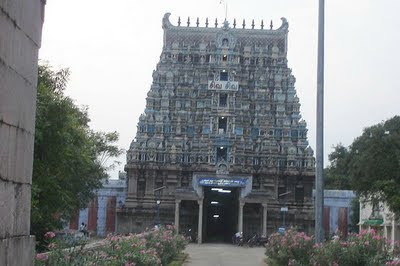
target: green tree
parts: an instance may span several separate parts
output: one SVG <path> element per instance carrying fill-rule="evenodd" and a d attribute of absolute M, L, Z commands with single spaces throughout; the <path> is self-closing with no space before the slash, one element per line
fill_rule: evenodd
<path fill-rule="evenodd" d="M 349 172 L 352 178 L 352 188 L 365 197 L 370 197 L 374 200 L 385 201 L 394 213 L 400 214 L 400 116 L 396 116 L 388 120 L 373 126 L 369 127 L 364 130 L 362 135 L 355 139 L 350 147 L 349 156 L 351 158 Z"/>
<path fill-rule="evenodd" d="M 89 120 L 87 108 L 77 106 L 72 99 L 64 95 L 65 90 L 69 75 L 68 69 L 63 69 L 59 71 L 54 71 L 47 65 L 40 65 L 39 70 L 35 137 L 34 144 L 34 159 L 32 179 L 32 199 L 31 230 L 40 242 L 46 231 L 61 228 L 63 220 L 67 220 L 75 210 L 85 207 L 93 196 L 93 191 L 101 187 L 102 181 L 108 177 L 107 170 L 115 165 L 115 162 L 108 165 L 107 158 L 118 157 L 123 151 L 114 144 L 118 141 L 118 132 L 109 133 L 95 132 L 88 127 Z"/>
<path fill-rule="evenodd" d="M 328 158 L 329 158 L 330 165 L 324 169 L 324 180 L 326 189 L 336 189 L 351 190 L 351 178 L 349 174 L 349 151 L 346 147 L 341 144 L 337 144 L 334 148 L 333 152 L 329 154 Z"/>
<path fill-rule="evenodd" d="M 327 188 L 342 189 L 350 189 L 355 191 L 361 196 L 369 198 L 375 201 L 386 201 L 393 212 L 400 214 L 400 116 L 396 116 L 388 120 L 373 126 L 364 129 L 363 134 L 355 139 L 351 145 L 347 148 L 340 144 L 335 147 L 333 152 L 329 156 L 330 164 L 325 170 L 325 182 Z"/>

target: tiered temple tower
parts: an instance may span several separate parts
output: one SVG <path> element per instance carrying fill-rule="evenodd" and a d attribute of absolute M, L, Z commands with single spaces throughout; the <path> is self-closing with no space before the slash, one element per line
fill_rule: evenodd
<path fill-rule="evenodd" d="M 222 238 L 236 231 L 243 231 L 246 236 L 255 233 L 271 234 L 281 227 L 295 225 L 307 231 L 313 230 L 313 219 L 312 190 L 314 182 L 314 159 L 312 149 L 308 146 L 306 122 L 301 119 L 299 99 L 296 94 L 294 77 L 287 63 L 288 22 L 282 17 L 282 25 L 274 30 L 272 24 L 265 30 L 263 21 L 260 29 L 255 29 L 254 19 L 250 28 L 246 28 L 244 20 L 240 28 L 234 21 L 231 27 L 226 20 L 220 27 L 217 21 L 211 25 L 207 19 L 205 27 L 199 27 L 198 18 L 195 26 L 190 26 L 190 19 L 184 27 L 179 20 L 177 27 L 171 24 L 168 12 L 162 20 L 164 34 L 162 51 L 159 62 L 153 72 L 153 82 L 147 95 L 146 108 L 139 120 L 136 138 L 132 141 L 127 156 L 128 194 L 125 207 L 118 210 L 117 230 L 121 232 L 138 232 L 159 222 L 163 224 L 175 224 L 184 233 L 190 229 L 195 232 L 199 242 L 213 239 L 213 235 L 220 232 L 219 228 L 230 228 Z M 218 190 L 228 190 L 229 200 L 224 200 Z M 214 200 L 214 207 L 210 200 L 220 198 L 220 207 Z M 223 221 L 218 226 L 214 219 Z"/>

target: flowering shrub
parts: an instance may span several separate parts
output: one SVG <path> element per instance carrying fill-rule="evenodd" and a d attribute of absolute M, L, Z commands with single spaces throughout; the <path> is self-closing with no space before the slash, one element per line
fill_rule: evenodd
<path fill-rule="evenodd" d="M 400 258 L 395 258 L 397 259 L 394 259 L 390 261 L 386 262 L 385 266 L 386 265 L 387 266 L 399 266 L 400 264 Z"/>
<path fill-rule="evenodd" d="M 173 226 L 167 226 L 166 229 L 161 228 L 160 230 L 154 230 L 149 232 L 145 237 L 147 241 L 147 245 L 155 248 L 161 259 L 162 264 L 165 265 L 178 255 L 186 246 L 187 242 L 183 236 L 178 234 Z"/>
<path fill-rule="evenodd" d="M 267 246 L 266 254 L 269 265 L 293 265 L 334 266 L 359 266 L 392 265 L 400 265 L 399 254 L 399 246 L 397 242 L 394 249 L 390 249 L 390 243 L 384 238 L 373 230 L 368 231 L 361 231 L 360 234 L 350 234 L 347 240 L 342 240 L 338 237 L 319 245 L 314 243 L 314 240 L 303 233 L 300 233 L 293 229 L 289 229 L 284 235 L 276 234 L 272 235 Z"/>
<path fill-rule="evenodd" d="M 381 236 L 374 231 L 376 230 L 364 231 L 366 230 L 360 232 L 360 234 L 350 234 L 346 241 L 341 241 L 338 239 L 326 242 L 323 246 L 320 246 L 315 249 L 312 260 L 314 265 L 352 265 L 356 266 L 358 265 L 362 266 L 371 265 L 384 265 L 390 258 L 389 246 L 386 240 Z"/>
<path fill-rule="evenodd" d="M 130 234 L 127 236 L 111 236 L 107 237 L 107 244 L 92 250 L 84 249 L 83 245 L 78 247 L 67 249 L 62 249 L 60 245 L 52 241 L 48 245 L 51 252 L 36 255 L 35 265 L 94 265 L 99 266 L 103 265 L 112 266 L 123 265 L 128 266 L 139 265 L 144 266 L 165 265 L 174 259 L 177 255 L 183 251 L 187 243 L 181 235 L 177 234 L 176 230 L 171 227 L 148 231 L 141 234 Z"/>
<path fill-rule="evenodd" d="M 271 235 L 268 242 L 266 252 L 268 263 L 268 265 L 272 266 L 279 265 L 308 265 L 311 257 L 311 253 L 314 243 L 314 239 L 308 236 L 303 232 L 297 232 L 295 229 L 291 228 L 282 235 L 278 233 Z"/>
<path fill-rule="evenodd" d="M 48 244 L 46 248 L 49 252 L 41 253 L 37 253 L 35 261 L 35 265 L 82 265 L 77 262 L 85 261 L 84 257 L 80 258 L 83 251 L 83 248 L 86 243 L 85 241 L 76 241 L 72 243 L 67 242 L 60 239 L 55 238 L 55 234 L 52 232 L 47 232 L 44 236 L 44 244 Z"/>

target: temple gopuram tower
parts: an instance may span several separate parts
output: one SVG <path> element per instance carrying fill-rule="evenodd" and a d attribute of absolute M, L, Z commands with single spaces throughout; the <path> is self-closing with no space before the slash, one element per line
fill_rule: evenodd
<path fill-rule="evenodd" d="M 315 175 L 313 151 L 308 145 L 306 122 L 301 119 L 299 99 L 296 94 L 294 77 L 287 61 L 288 33 L 288 21 L 282 17 L 282 25 L 276 29 L 271 26 L 255 28 L 254 21 L 246 28 L 245 21 L 240 25 L 234 20 L 231 26 L 226 20 L 221 25 L 207 20 L 204 27 L 199 26 L 199 19 L 192 27 L 189 20 L 182 26 L 179 18 L 177 25 L 171 25 L 168 12 L 161 21 L 164 32 L 162 51 L 159 62 L 153 72 L 153 81 L 146 99 L 146 107 L 138 122 L 137 133 L 128 150 L 125 169 L 128 177 L 128 193 L 125 206 L 117 211 L 117 230 L 122 233 L 139 232 L 158 224 L 174 224 L 182 233 L 191 234 L 200 243 L 206 241 L 229 241 L 234 233 L 240 231 L 246 236 L 256 233 L 267 235 L 292 225 L 311 233 L 314 226 L 314 215 L 312 196 Z"/>

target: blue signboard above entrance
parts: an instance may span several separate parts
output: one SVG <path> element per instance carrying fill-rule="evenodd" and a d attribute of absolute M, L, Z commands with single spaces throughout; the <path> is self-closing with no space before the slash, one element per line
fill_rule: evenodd
<path fill-rule="evenodd" d="M 227 187 L 245 187 L 247 182 L 247 178 L 222 178 L 204 177 L 200 177 L 198 180 L 198 184 L 201 186 L 208 186 Z"/>

